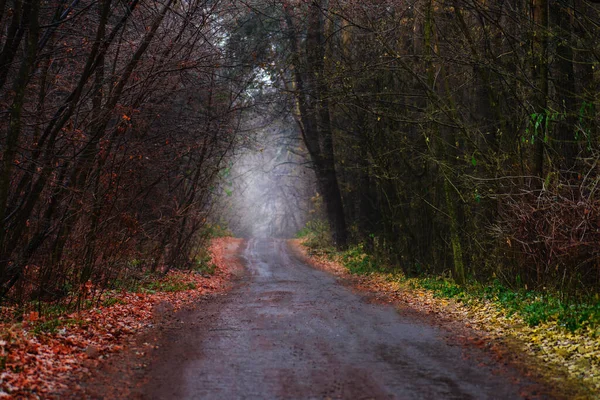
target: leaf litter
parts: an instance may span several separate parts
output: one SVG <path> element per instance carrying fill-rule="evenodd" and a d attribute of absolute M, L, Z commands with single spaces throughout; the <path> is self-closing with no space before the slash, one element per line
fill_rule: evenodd
<path fill-rule="evenodd" d="M 171 271 L 158 282 L 157 288 L 166 287 L 174 282 L 187 290 L 168 291 L 150 290 L 139 293 L 126 292 L 114 293 L 110 306 L 100 306 L 45 319 L 33 311 L 23 316 L 23 321 L 18 323 L 0 322 L 0 398 L 38 399 L 50 397 L 67 389 L 69 378 L 76 374 L 87 373 L 112 354 L 122 351 L 126 339 L 151 327 L 161 313 L 173 313 L 209 294 L 223 292 L 228 288 L 234 274 L 225 259 L 225 247 L 233 241 L 239 244 L 240 239 L 217 238 L 212 241 L 209 252 L 216 271 L 209 276 L 193 271 Z M 0 312 L 4 317 L 15 311 L 4 307 Z M 39 331 L 40 324 L 48 324 L 52 328 L 47 331 Z"/>
<path fill-rule="evenodd" d="M 555 389 L 557 397 L 564 396 L 573 399 L 600 399 L 600 333 L 597 328 L 587 327 L 571 332 L 563 327 L 554 319 L 531 326 L 514 312 L 504 309 L 497 303 L 490 300 L 473 298 L 466 301 L 459 301 L 436 296 L 434 291 L 420 287 L 417 280 L 407 279 L 394 274 L 379 272 L 362 275 L 351 274 L 347 268 L 340 262 L 332 260 L 328 255 L 312 252 L 302 244 L 302 240 L 297 239 L 289 241 L 298 254 L 314 265 L 350 282 L 357 289 L 375 294 L 383 302 L 393 304 L 399 307 L 408 306 L 422 314 L 435 316 L 446 326 L 453 323 L 468 329 L 458 334 L 464 343 L 487 349 L 497 360 L 512 359 L 532 375 L 536 375 Z"/>

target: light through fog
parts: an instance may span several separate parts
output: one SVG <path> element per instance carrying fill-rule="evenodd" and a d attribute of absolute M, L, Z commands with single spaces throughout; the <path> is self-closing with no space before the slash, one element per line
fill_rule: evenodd
<path fill-rule="evenodd" d="M 307 153 L 302 142 L 298 128 L 292 117 L 288 115 L 274 117 L 255 112 L 247 116 L 244 123 L 248 130 L 246 143 L 239 149 L 234 162 L 223 178 L 223 191 L 224 203 L 223 218 L 228 227 L 236 236 L 247 237 L 293 237 L 306 223 L 308 219 L 314 215 L 314 205 L 311 200 L 315 194 L 314 175 L 309 165 Z"/>

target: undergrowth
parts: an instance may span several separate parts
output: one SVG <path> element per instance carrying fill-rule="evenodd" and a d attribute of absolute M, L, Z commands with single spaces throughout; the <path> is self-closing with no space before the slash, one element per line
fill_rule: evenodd
<path fill-rule="evenodd" d="M 595 329 L 600 327 L 600 303 L 593 297 L 575 298 L 565 298 L 559 293 L 542 292 L 522 289 L 512 289 L 502 284 L 499 280 L 495 280 L 488 284 L 472 281 L 465 285 L 461 286 L 446 278 L 432 277 L 423 277 L 407 279 L 412 287 L 431 290 L 435 296 L 454 299 L 467 303 L 473 300 L 487 300 L 496 304 L 504 310 L 508 315 L 517 314 L 530 326 L 536 326 L 542 323 L 554 321 L 560 326 L 572 332 L 585 328 Z"/>
<path fill-rule="evenodd" d="M 304 239 L 304 245 L 313 250 L 313 251 L 326 252 L 334 252 L 331 240 L 331 236 L 329 230 L 328 225 L 324 220 L 316 219 L 308 222 L 305 227 L 296 234 L 296 237 Z"/>
<path fill-rule="evenodd" d="M 41 320 L 35 323 L 32 332 L 37 335 L 44 334 L 50 334 L 55 333 L 61 328 L 63 329 L 75 325 L 79 326 L 83 326 L 87 323 L 79 319 L 70 318 L 66 319 L 56 318 L 50 318 L 52 319 Z"/>
<path fill-rule="evenodd" d="M 145 284 L 141 288 L 141 292 L 148 292 L 152 293 L 157 292 L 175 292 L 188 290 L 195 289 L 196 285 L 192 282 L 186 282 L 173 276 L 168 276 L 163 279 L 151 281 Z"/>
<path fill-rule="evenodd" d="M 360 244 L 341 252 L 335 251 L 321 236 L 326 233 L 321 226 L 312 225 L 305 228 L 298 236 L 305 238 L 304 244 L 313 252 L 343 264 L 353 274 L 365 275 L 383 273 L 391 280 L 406 283 L 410 288 L 430 290 L 436 297 L 456 300 L 465 303 L 476 301 L 491 301 L 508 316 L 516 314 L 532 327 L 548 322 L 554 322 L 568 331 L 575 332 L 584 328 L 594 332 L 600 329 L 600 302 L 597 296 L 569 297 L 557 292 L 514 289 L 502 284 L 498 279 L 485 283 L 471 280 L 464 285 L 458 285 L 450 277 L 430 276 L 406 277 L 401 271 L 388 268 L 372 255 L 368 254 Z"/>
<path fill-rule="evenodd" d="M 366 253 L 362 245 L 357 245 L 341 253 L 341 260 L 351 273 L 358 274 L 368 274 L 376 272 L 383 272 L 382 264 L 373 256 Z"/>
<path fill-rule="evenodd" d="M 141 293 L 176 292 L 196 289 L 196 285 L 177 274 L 163 276 L 156 274 L 147 274 L 143 278 L 130 281 L 102 292 L 101 296 L 84 298 L 79 302 L 75 301 L 77 297 L 77 292 L 62 301 L 34 301 L 18 305 L 7 305 L 0 308 L 0 323 L 21 321 L 25 318 L 35 322 L 33 332 L 38 333 L 53 333 L 59 327 L 64 325 L 65 321 L 59 317 L 73 312 L 99 306 L 108 307 L 125 303 L 119 296 L 120 292 Z M 215 273 L 216 266 L 208 259 L 198 263 L 193 270 L 205 276 Z"/>
<path fill-rule="evenodd" d="M 211 255 L 207 251 L 203 251 L 202 253 L 195 258 L 194 263 L 193 270 L 203 275 L 207 276 L 212 275 L 215 273 L 217 266 L 211 261 L 212 259 Z"/>

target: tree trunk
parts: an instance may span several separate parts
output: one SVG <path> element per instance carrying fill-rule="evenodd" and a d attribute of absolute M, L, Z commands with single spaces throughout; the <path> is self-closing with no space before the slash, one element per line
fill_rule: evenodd
<path fill-rule="evenodd" d="M 328 94 L 328 85 L 325 78 L 325 68 L 324 64 L 325 50 L 323 11 L 326 1 L 313 2 L 309 7 L 306 41 L 304 43 L 306 61 L 304 71 L 300 63 L 300 52 L 298 48 L 298 37 L 294 31 L 291 18 L 286 18 L 290 29 L 290 42 L 292 46 L 292 50 L 296 57 L 296 64 L 294 70 L 295 85 L 302 135 L 314 166 L 319 188 L 323 196 L 334 245 L 339 248 L 344 248 L 347 244 L 347 230 L 345 220 L 344 209 L 335 168 L 335 160 L 333 138 L 331 127 Z"/>
<path fill-rule="evenodd" d="M 449 219 L 450 237 L 453 265 L 453 276 L 456 282 L 460 284 L 465 283 L 465 270 L 461 237 L 458 218 L 459 214 L 458 208 L 459 204 L 456 198 L 455 190 L 450 180 L 454 175 L 450 166 L 456 164 L 456 156 L 454 147 L 443 148 L 444 142 L 452 146 L 457 142 L 452 126 L 443 138 L 439 126 L 433 121 L 430 128 L 432 148 L 435 158 L 440 161 L 439 170 L 442 174 L 445 205 L 446 213 Z M 435 65 L 433 60 L 435 41 L 434 33 L 433 0 L 430 0 L 426 8 L 425 23 L 425 47 L 426 57 L 428 61 L 427 78 L 428 85 L 432 91 L 436 92 Z M 443 64 L 440 71 L 445 85 L 445 90 L 450 93 L 446 74 Z M 429 100 L 428 113 L 433 115 L 436 107 L 433 101 Z M 455 114 L 456 108 L 450 100 L 450 113 Z"/>
<path fill-rule="evenodd" d="M 534 96 L 535 114 L 541 115 L 541 120 L 539 126 L 535 133 L 534 140 L 534 174 L 538 176 L 543 180 L 544 176 L 545 141 L 548 135 L 547 128 L 547 113 L 548 109 L 547 102 L 549 89 L 548 70 L 548 35 L 549 13 L 548 0 L 533 0 L 533 33 L 534 37 L 533 42 L 534 51 L 533 80 L 536 85 Z"/>
<path fill-rule="evenodd" d="M 557 66 L 555 83 L 558 106 L 562 116 L 559 120 L 556 134 L 557 146 L 557 152 L 560 158 L 559 166 L 568 179 L 576 179 L 577 173 L 573 170 L 577 153 L 577 145 L 575 135 L 577 120 L 577 100 L 575 94 L 575 82 L 573 61 L 572 34 L 572 17 L 569 11 L 572 7 L 572 1 L 567 0 L 563 2 L 553 2 L 550 8 L 552 22 L 557 30 L 558 41 L 556 51 L 556 60 Z"/>

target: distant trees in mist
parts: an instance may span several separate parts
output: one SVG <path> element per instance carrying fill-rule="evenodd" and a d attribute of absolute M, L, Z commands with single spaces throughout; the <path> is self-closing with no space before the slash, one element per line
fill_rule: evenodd
<path fill-rule="evenodd" d="M 177 1 L 68 1 L 12 0 L 0 2 L 0 160 L 0 298 L 15 300 L 32 298 L 52 300 L 79 293 L 78 288 L 89 283 L 101 288 L 148 270 L 160 270 L 187 265 L 193 260 L 211 208 L 211 190 L 226 157 L 234 145 L 244 86 L 243 76 L 224 73 L 225 52 L 222 44 L 226 38 L 224 2 L 208 0 Z"/>
<path fill-rule="evenodd" d="M 313 162 L 319 191 L 323 196 L 334 242 L 341 247 L 348 243 L 362 242 L 385 262 L 402 268 L 409 273 L 439 273 L 449 270 L 459 283 L 469 276 L 487 278 L 494 276 L 510 282 L 531 287 L 549 285 L 565 289 L 596 288 L 600 278 L 599 260 L 600 204 L 597 198 L 598 172 L 599 15 L 599 5 L 585 0 L 550 2 L 545 0 L 480 2 L 465 0 L 362 1 L 348 0 L 280 0 L 272 2 L 246 1 L 245 34 L 254 37 L 255 57 L 265 64 L 282 92 L 296 100 L 292 109 Z"/>
<path fill-rule="evenodd" d="M 478 1 L 462 0 L 299 0 L 85 1 L 1 0 L 0 5 L 0 298 L 15 300 L 27 298 L 56 299 L 75 293 L 88 282 L 103 288 L 130 275 L 190 265 L 217 212 L 246 234 L 254 234 L 251 222 L 257 220 L 260 233 L 287 237 L 307 220 L 312 198 L 317 192 L 335 246 L 359 243 L 387 264 L 412 273 L 451 273 L 456 280 L 497 277 L 512 283 L 573 289 L 596 288 L 599 281 L 600 204 L 598 197 L 599 5 L 585 0 Z M 229 194 L 223 195 L 225 182 L 245 163 L 269 167 Z M 270 123 L 252 132 L 252 112 Z M 235 203 L 251 192 L 254 206 Z M 263 149 L 251 147 L 263 140 L 270 144 Z"/>
<path fill-rule="evenodd" d="M 246 114 L 243 126 L 251 131 L 250 140 L 239 146 L 234 157 L 232 167 L 223 182 L 223 193 L 220 199 L 221 217 L 235 235 L 245 237 L 269 237 L 290 238 L 303 228 L 310 219 L 320 217 L 318 206 L 311 200 L 315 195 L 315 176 L 306 150 L 297 127 L 288 110 L 268 106 L 265 112 L 251 112 Z"/>

